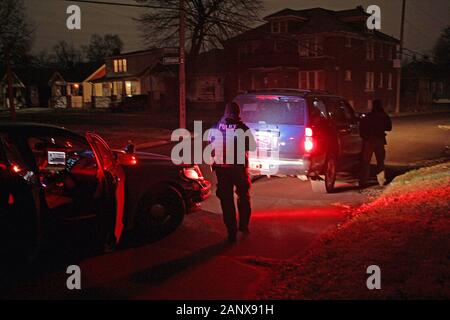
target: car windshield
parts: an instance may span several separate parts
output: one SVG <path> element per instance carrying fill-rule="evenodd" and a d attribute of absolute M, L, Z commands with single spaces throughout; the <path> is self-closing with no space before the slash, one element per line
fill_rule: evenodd
<path fill-rule="evenodd" d="M 306 104 L 304 99 L 299 97 L 276 96 L 268 95 L 262 95 L 260 96 L 247 96 L 239 97 L 236 101 L 241 108 L 241 117 L 244 122 L 253 123 L 264 122 L 268 124 L 283 125 L 304 125 Z"/>

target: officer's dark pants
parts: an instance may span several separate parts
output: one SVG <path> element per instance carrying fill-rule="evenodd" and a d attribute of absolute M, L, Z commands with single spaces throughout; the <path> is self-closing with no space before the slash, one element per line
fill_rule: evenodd
<path fill-rule="evenodd" d="M 237 203 L 239 214 L 239 230 L 246 230 L 248 227 L 251 213 L 250 194 L 251 181 L 247 169 L 241 165 L 236 167 L 216 167 L 215 170 L 218 182 L 216 194 L 220 201 L 223 214 L 223 219 L 229 234 L 235 234 L 237 231 L 236 209 L 234 201 L 234 192 L 236 192 L 238 199 Z"/>
<path fill-rule="evenodd" d="M 367 139 L 369 140 L 364 140 L 363 144 L 362 161 L 360 183 L 362 186 L 366 185 L 369 179 L 370 175 L 370 164 L 373 154 L 375 153 L 377 164 L 377 174 L 385 170 L 385 143 L 384 139 Z"/>

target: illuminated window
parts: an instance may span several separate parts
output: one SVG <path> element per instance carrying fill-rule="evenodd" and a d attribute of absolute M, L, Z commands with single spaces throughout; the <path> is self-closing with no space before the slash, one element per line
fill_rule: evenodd
<path fill-rule="evenodd" d="M 114 60 L 114 72 L 119 73 L 123 72 L 127 72 L 127 60 L 125 59 L 118 59 Z"/>

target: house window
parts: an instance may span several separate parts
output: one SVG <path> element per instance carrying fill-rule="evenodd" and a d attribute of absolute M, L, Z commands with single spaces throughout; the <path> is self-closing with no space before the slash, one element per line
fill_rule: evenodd
<path fill-rule="evenodd" d="M 345 73 L 345 81 L 352 81 L 352 71 L 350 70 L 346 70 Z"/>
<path fill-rule="evenodd" d="M 393 78 L 392 73 L 389 73 L 388 78 L 388 89 L 391 90 L 392 90 L 392 86 Z"/>
<path fill-rule="evenodd" d="M 282 47 L 279 41 L 275 41 L 274 44 L 274 52 L 278 52 L 278 53 L 282 51 Z"/>
<path fill-rule="evenodd" d="M 280 26 L 278 21 L 276 22 L 272 22 L 271 27 L 271 32 L 274 33 L 280 33 Z"/>
<path fill-rule="evenodd" d="M 369 99 L 367 103 L 367 110 L 372 110 L 373 106 L 373 100 Z"/>
<path fill-rule="evenodd" d="M 393 60 L 393 47 L 392 45 L 388 45 L 388 60 L 391 61 Z"/>
<path fill-rule="evenodd" d="M 303 71 L 299 72 L 299 85 L 300 89 L 324 90 L 325 88 L 325 72 L 320 70 L 321 71 Z"/>
<path fill-rule="evenodd" d="M 374 91 L 374 72 L 367 72 L 366 75 L 366 91 Z"/>
<path fill-rule="evenodd" d="M 345 47 L 347 48 L 351 48 L 352 46 L 352 38 L 350 37 L 346 37 Z"/>
<path fill-rule="evenodd" d="M 322 38 L 318 37 L 308 39 L 300 40 L 299 45 L 299 53 L 300 57 L 319 57 L 323 55 L 323 42 Z"/>
<path fill-rule="evenodd" d="M 380 73 L 379 76 L 379 86 L 377 87 L 382 88 L 383 88 L 383 79 L 384 81 L 383 77 L 383 73 Z"/>
<path fill-rule="evenodd" d="M 300 57 L 308 57 L 309 55 L 309 41 L 308 39 L 304 40 L 305 41 L 300 40 L 299 45 L 299 53 Z"/>
<path fill-rule="evenodd" d="M 127 60 L 125 59 L 115 59 L 113 63 L 114 63 L 114 72 L 116 73 L 127 72 Z"/>
<path fill-rule="evenodd" d="M 271 23 L 271 32 L 274 33 L 284 33 L 288 32 L 288 25 L 287 21 L 275 21 Z"/>
<path fill-rule="evenodd" d="M 366 51 L 366 59 L 370 61 L 375 59 L 374 58 L 375 54 L 374 53 L 374 43 L 372 41 L 368 41 L 370 42 L 367 42 Z"/>

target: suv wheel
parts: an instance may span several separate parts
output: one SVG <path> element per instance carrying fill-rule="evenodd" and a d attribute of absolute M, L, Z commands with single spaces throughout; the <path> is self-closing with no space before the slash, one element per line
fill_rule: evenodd
<path fill-rule="evenodd" d="M 327 158 L 325 165 L 325 175 L 321 176 L 321 180 L 311 180 L 311 185 L 313 192 L 322 193 L 333 193 L 335 189 L 335 185 L 337 172 L 337 164 L 336 157 L 331 156 Z"/>
<path fill-rule="evenodd" d="M 337 163 L 336 158 L 334 156 L 327 158 L 325 177 L 325 181 L 326 189 L 327 193 L 331 193 L 334 192 L 337 172 Z"/>

